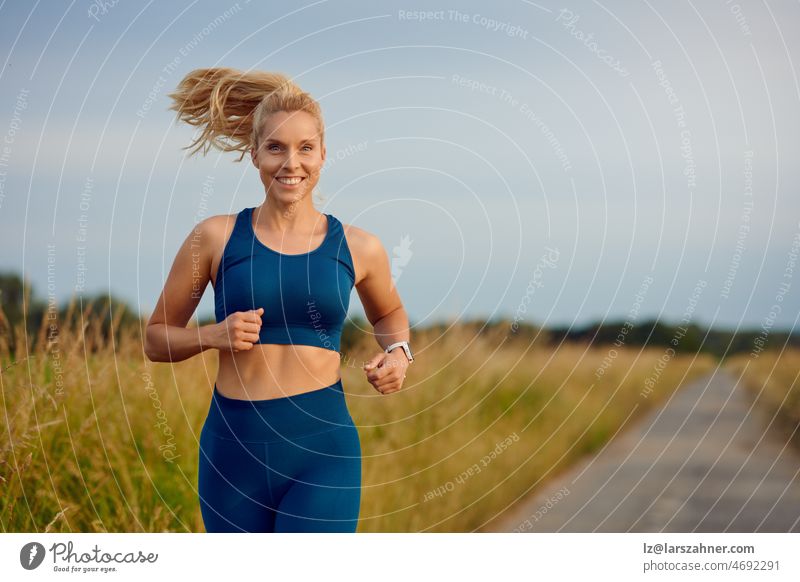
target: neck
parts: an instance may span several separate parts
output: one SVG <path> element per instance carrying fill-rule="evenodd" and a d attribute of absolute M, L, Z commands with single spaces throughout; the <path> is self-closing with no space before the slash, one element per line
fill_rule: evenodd
<path fill-rule="evenodd" d="M 268 197 L 265 202 L 255 208 L 253 212 L 255 224 L 264 225 L 267 229 L 281 232 L 285 231 L 312 232 L 320 228 L 324 228 L 325 221 L 322 214 L 311 204 L 310 200 L 285 204 L 278 203 Z"/>

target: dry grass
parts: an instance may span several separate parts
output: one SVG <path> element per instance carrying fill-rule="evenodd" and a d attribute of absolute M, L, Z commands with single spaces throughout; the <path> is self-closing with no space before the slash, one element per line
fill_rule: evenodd
<path fill-rule="evenodd" d="M 664 350 L 621 350 L 600 381 L 594 375 L 609 350 L 572 345 L 551 349 L 498 337 L 475 336 L 472 332 L 457 328 L 438 338 L 420 331 L 414 338 L 418 361 L 411 367 L 405 390 L 391 396 L 379 396 L 350 362 L 360 362 L 378 348 L 371 339 L 347 355 L 342 373 L 351 413 L 359 428 L 364 456 L 360 531 L 473 531 L 579 458 L 602 447 L 636 407 L 635 417 L 663 401 L 682 383 L 714 368 L 710 358 L 673 357 L 650 395 L 643 397 L 641 388 Z M 13 364 L 6 344 L 0 336 L 0 378 L 3 442 L 0 452 L 0 528 L 6 532 L 124 532 L 203 531 L 196 490 L 199 433 L 208 408 L 217 364 L 216 354 L 209 352 L 176 364 L 152 364 L 145 359 L 138 330 L 123 332 L 118 342 L 104 342 L 95 323 L 80 329 L 62 329 L 56 341 L 30 354 L 24 349 Z M 21 325 L 17 332 L 24 348 L 25 342 Z"/>
<path fill-rule="evenodd" d="M 793 348 L 781 350 L 771 349 L 760 353 L 756 359 L 747 354 L 738 355 L 726 361 L 725 367 L 743 380 L 743 385 L 759 407 L 766 411 L 770 418 L 775 417 L 774 425 L 785 434 L 787 439 L 792 439 L 796 446 L 800 446 L 800 380 L 800 349 Z"/>

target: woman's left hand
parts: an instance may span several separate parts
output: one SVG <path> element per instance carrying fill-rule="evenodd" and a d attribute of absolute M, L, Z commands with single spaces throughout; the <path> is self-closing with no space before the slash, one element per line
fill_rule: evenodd
<path fill-rule="evenodd" d="M 389 394 L 400 390 L 406 375 L 406 370 L 410 363 L 402 350 L 396 349 L 389 353 L 381 352 L 368 361 L 363 367 L 368 381 L 372 384 L 374 388 L 383 394 Z"/>

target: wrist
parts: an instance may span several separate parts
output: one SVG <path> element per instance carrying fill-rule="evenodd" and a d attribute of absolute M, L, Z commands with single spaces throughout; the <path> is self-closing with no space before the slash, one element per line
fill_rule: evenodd
<path fill-rule="evenodd" d="M 395 342 L 386 347 L 384 352 L 390 354 L 398 352 L 404 355 L 410 365 L 414 359 L 413 354 L 408 341 L 404 340 L 403 341 Z"/>
<path fill-rule="evenodd" d="M 219 323 L 211 324 L 199 327 L 199 335 L 201 351 L 208 349 L 218 349 L 216 340 Z"/>
<path fill-rule="evenodd" d="M 411 362 L 407 358 L 402 349 L 398 348 L 386 353 L 386 357 L 383 365 L 388 368 L 399 368 L 404 374 L 406 369 L 410 366 Z"/>

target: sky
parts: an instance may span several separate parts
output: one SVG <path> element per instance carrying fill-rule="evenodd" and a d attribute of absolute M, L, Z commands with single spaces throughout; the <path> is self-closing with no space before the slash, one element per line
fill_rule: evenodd
<path fill-rule="evenodd" d="M 477 318 L 504 318 L 544 326 L 581 326 L 594 322 L 653 318 L 723 328 L 794 329 L 800 310 L 800 233 L 798 36 L 790 30 L 800 19 L 798 2 L 527 2 L 262 2 L 144 2 L 97 0 L 66 2 L 2 2 L 0 13 L 0 269 L 25 274 L 40 296 L 64 303 L 73 295 L 110 292 L 147 316 L 155 305 L 179 245 L 200 219 L 262 204 L 266 195 L 255 168 L 232 152 L 186 157 L 195 129 L 176 121 L 166 96 L 191 69 L 218 66 L 285 73 L 320 102 L 325 120 L 328 158 L 318 189 L 317 209 L 377 235 L 385 246 L 402 301 L 414 325 Z M 213 290 L 207 287 L 197 315 L 213 316 Z M 355 289 L 349 313 L 364 315 Z"/>

